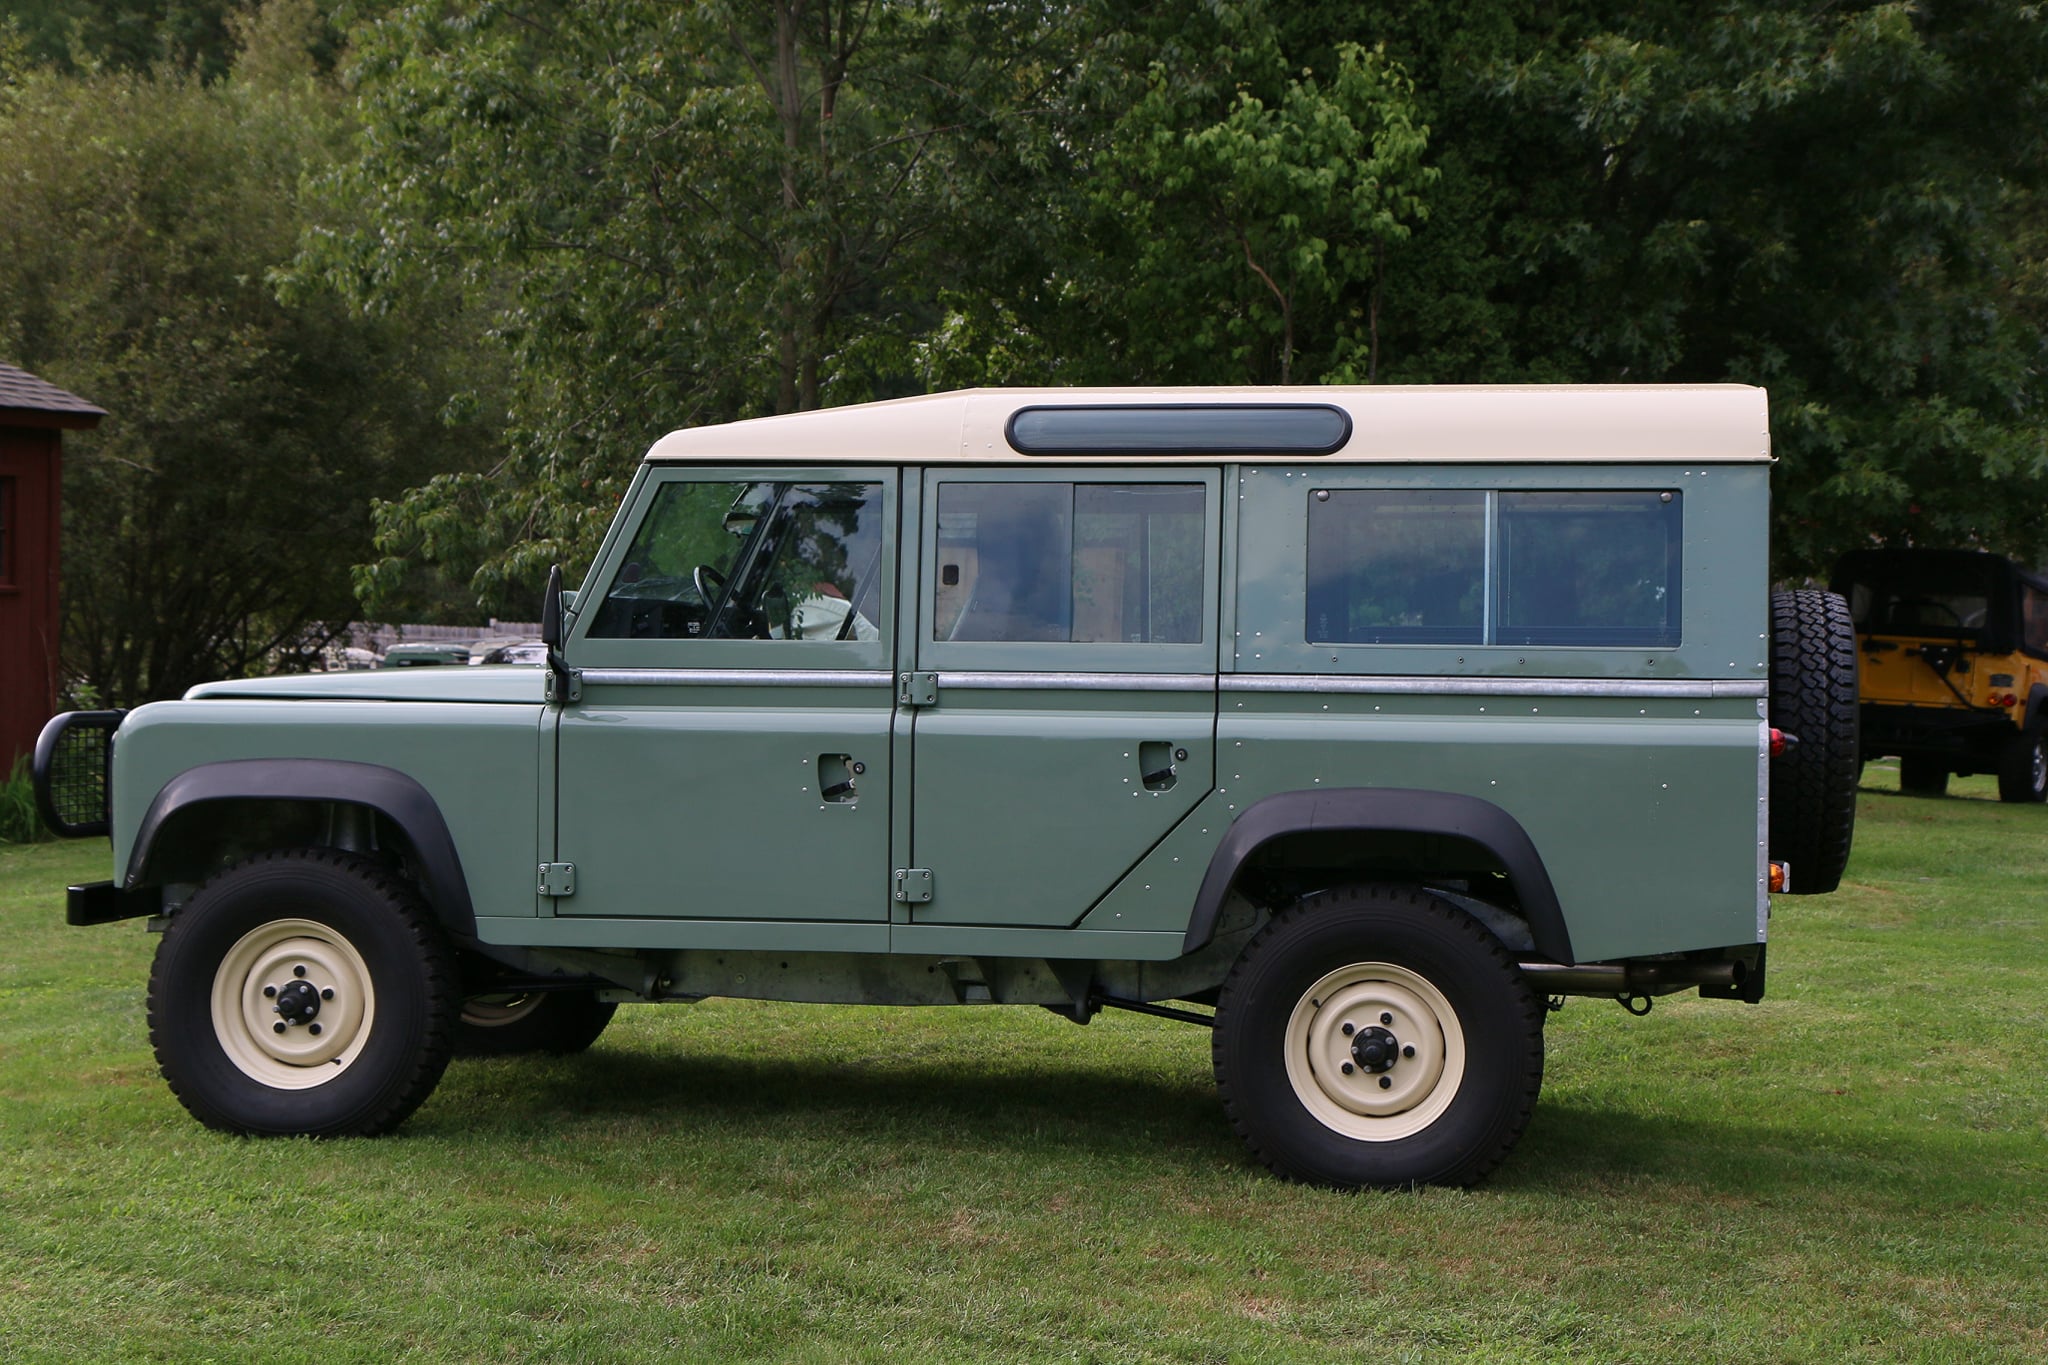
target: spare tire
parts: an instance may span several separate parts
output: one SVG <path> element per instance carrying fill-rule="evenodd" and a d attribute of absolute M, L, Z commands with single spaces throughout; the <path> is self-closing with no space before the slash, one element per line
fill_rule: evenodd
<path fill-rule="evenodd" d="M 1789 864 L 1791 893 L 1822 894 L 1836 890 L 1850 854 L 1860 770 L 1856 638 L 1847 603 L 1839 594 L 1805 588 L 1771 595 L 1769 725 L 1797 739 L 1797 745 L 1769 761 L 1769 858 Z"/>

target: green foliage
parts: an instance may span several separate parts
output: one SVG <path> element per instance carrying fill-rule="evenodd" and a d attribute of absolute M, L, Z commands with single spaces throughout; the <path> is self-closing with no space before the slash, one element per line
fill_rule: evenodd
<path fill-rule="evenodd" d="M 329 290 L 300 287 L 281 297 L 270 274 L 293 257 L 304 223 L 296 186 L 341 148 L 349 130 L 337 95 L 314 81 L 304 36 L 310 4 L 278 4 L 245 33 L 246 68 L 210 86 L 189 75 L 108 73 L 73 79 L 32 70 L 10 87 L 0 113 L 0 353 L 109 410 L 101 429 L 66 441 L 64 598 L 65 666 L 116 705 L 169 696 L 208 678 L 262 669 L 277 651 L 295 649 L 311 624 L 355 617 L 348 565 L 369 553 L 368 499 L 451 465 L 477 464 L 489 428 L 451 431 L 439 419 L 445 395 L 468 376 L 449 364 L 445 325 L 416 298 L 408 316 L 358 316 Z"/>
<path fill-rule="evenodd" d="M 0 845 L 36 842 L 50 838 L 37 810 L 26 756 L 18 756 L 6 778 L 0 781 Z"/>
<path fill-rule="evenodd" d="M 337 282 L 374 308 L 416 278 L 453 282 L 490 308 L 519 373 L 514 454 L 490 475 L 452 475 L 378 510 L 380 561 L 364 569 L 359 584 L 373 608 L 419 559 L 482 566 L 473 586 L 487 603 L 536 587 L 550 561 L 586 558 L 649 435 L 677 424 L 725 420 L 873 394 L 868 377 L 842 373 L 848 354 L 930 289 L 925 246 L 954 220 L 967 128 L 987 119 L 980 91 L 992 55 L 975 38 L 986 17 L 969 4 L 900 5 L 576 4 L 559 0 L 521 8 L 433 3 L 401 7 L 357 30 L 354 71 L 364 126 L 356 162 L 329 182 L 334 203 L 360 206 L 359 226 L 314 241 L 302 272 Z"/>

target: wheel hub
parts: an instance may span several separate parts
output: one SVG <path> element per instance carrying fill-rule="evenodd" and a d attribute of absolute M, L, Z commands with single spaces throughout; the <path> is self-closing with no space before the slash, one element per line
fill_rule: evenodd
<path fill-rule="evenodd" d="M 217 969 L 210 1003 L 215 1035 L 229 1062 L 254 1080 L 278 1089 L 303 1089 L 325 1084 L 344 1072 L 362 1052 L 371 1032 L 375 1010 L 369 969 L 351 943 L 328 925 L 301 919 L 280 919 L 254 928 L 230 949 Z"/>
<path fill-rule="evenodd" d="M 1377 1074 L 1390 1070 L 1398 1057 L 1401 1045 L 1395 1035 L 1383 1027 L 1375 1025 L 1356 1032 L 1353 1036 L 1351 1054 L 1358 1067 L 1370 1073 Z"/>
<path fill-rule="evenodd" d="M 1325 1126 L 1348 1137 L 1369 1141 L 1398 1140 L 1425 1129 L 1446 1110 L 1461 1086 L 1466 1048 L 1457 1015 L 1440 990 L 1413 970 L 1393 963 L 1363 962 L 1334 970 L 1313 984 L 1298 1000 L 1287 1025 L 1286 1062 L 1289 1081 L 1302 1105 Z"/>
<path fill-rule="evenodd" d="M 310 1024 L 320 1013 L 320 992 L 304 980 L 295 980 L 279 990 L 273 1008 L 287 1025 Z"/>

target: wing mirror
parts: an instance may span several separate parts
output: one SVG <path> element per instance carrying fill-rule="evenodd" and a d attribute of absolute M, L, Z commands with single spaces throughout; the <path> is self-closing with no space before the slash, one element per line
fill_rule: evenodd
<path fill-rule="evenodd" d="M 564 600 L 561 566 L 557 563 L 551 567 L 544 594 L 540 624 L 542 641 L 546 647 L 546 660 L 549 672 L 549 699 L 565 702 L 576 700 L 579 692 L 567 660 L 561 652 L 565 637 Z"/>

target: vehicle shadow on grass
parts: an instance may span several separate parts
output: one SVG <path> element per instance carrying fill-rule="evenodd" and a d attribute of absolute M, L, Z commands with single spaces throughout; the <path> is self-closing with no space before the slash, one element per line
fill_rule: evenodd
<path fill-rule="evenodd" d="M 1979 1208 L 1988 1202 L 2013 1207 L 2042 1202 L 2039 1169 L 2010 1137 L 1947 1128 L 1916 1134 L 1874 1123 L 1863 1127 L 1806 1127 L 1795 1123 L 1771 1124 L 1723 1115 L 1689 1114 L 1658 1118 L 1584 1103 L 1539 1103 L 1528 1132 L 1493 1182 L 1504 1188 L 1663 1191 L 1668 1198 L 1701 1198 L 1714 1202 L 1751 1200 L 1808 1204 L 1870 1200 L 1889 1205 L 1904 1201 L 1925 1210 Z"/>
<path fill-rule="evenodd" d="M 984 1071 L 956 1051 L 913 1061 L 821 1067 L 808 1059 L 768 1060 L 603 1050 L 575 1058 L 456 1064 L 439 1094 L 408 1127 L 421 1135 L 458 1129 L 467 1135 L 636 1144 L 723 1142 L 740 1151 L 774 1152 L 809 1140 L 828 1140 L 849 1156 L 871 1143 L 877 1158 L 933 1154 L 1061 1163 L 1102 1158 L 1153 1165 L 1161 1175 L 1213 1177 L 1219 1167 L 1253 1168 L 1206 1076 L 1150 1074 L 1101 1065 L 995 1061 Z M 1675 1202 L 1915 1200 L 1925 1209 L 2036 1205 L 2038 1173 L 2020 1169 L 2009 1143 L 1952 1129 L 1918 1136 L 1887 1128 L 1821 1132 L 1709 1114 L 1651 1117 L 1585 1103 L 1540 1103 L 1520 1145 L 1482 1187 L 1503 1193 L 1607 1195 L 1620 1188 Z"/>

